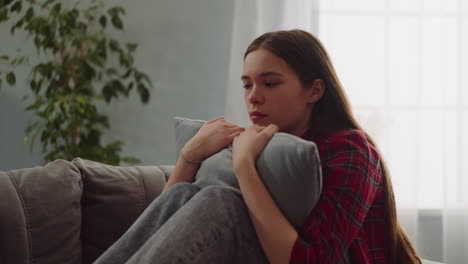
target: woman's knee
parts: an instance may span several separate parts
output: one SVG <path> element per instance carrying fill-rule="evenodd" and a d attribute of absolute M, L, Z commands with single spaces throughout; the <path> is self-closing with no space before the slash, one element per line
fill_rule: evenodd
<path fill-rule="evenodd" d="M 228 188 L 224 186 L 212 185 L 202 188 L 200 191 L 201 194 L 214 198 L 217 198 L 225 201 L 228 200 L 242 201 L 241 196 L 234 191 L 229 188 Z"/>
<path fill-rule="evenodd" d="M 180 204 L 180 206 L 184 204 L 200 191 L 200 188 L 190 183 L 186 182 L 181 182 L 173 185 L 162 193 L 154 200 L 150 206 L 158 206 L 158 204 L 162 203 L 166 205 L 169 204 Z"/>
<path fill-rule="evenodd" d="M 201 189 L 197 195 L 202 197 L 206 205 L 212 207 L 213 210 L 229 211 L 239 213 L 243 212 L 246 208 L 245 204 L 241 196 L 241 195 L 230 189 L 223 186 L 218 186 L 212 185 L 214 186 L 208 186 Z"/>
<path fill-rule="evenodd" d="M 201 190 L 200 189 L 200 188 L 196 186 L 191 183 L 187 182 L 179 182 L 177 183 L 176 183 L 170 187 L 165 191 L 176 192 L 181 192 L 196 193 Z"/>

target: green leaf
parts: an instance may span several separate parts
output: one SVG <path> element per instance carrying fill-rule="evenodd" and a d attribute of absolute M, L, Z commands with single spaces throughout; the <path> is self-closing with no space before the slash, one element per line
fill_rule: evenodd
<path fill-rule="evenodd" d="M 112 81 L 112 87 L 118 92 L 122 93 L 126 96 L 128 96 L 127 90 L 126 90 L 124 85 L 123 85 L 121 81 L 117 79 Z"/>
<path fill-rule="evenodd" d="M 96 72 L 94 68 L 88 63 L 85 61 L 81 61 L 83 62 L 79 63 L 79 69 L 80 73 L 84 80 L 91 80 L 95 78 L 96 76 Z"/>
<path fill-rule="evenodd" d="M 101 59 L 105 60 L 107 57 L 107 52 L 106 39 L 101 39 L 96 46 L 96 53 Z"/>
<path fill-rule="evenodd" d="M 124 8 L 120 6 L 116 6 L 115 8 L 117 11 L 119 13 L 123 15 L 127 14 L 126 13 Z"/>
<path fill-rule="evenodd" d="M 147 74 L 140 72 L 141 76 L 142 79 L 146 81 L 149 86 L 152 86 L 152 82 L 149 78 Z"/>
<path fill-rule="evenodd" d="M 33 151 L 34 144 L 38 134 L 44 129 L 44 125 L 37 121 L 33 123 L 29 123 L 26 129 L 25 130 L 26 135 L 24 141 L 28 142 L 29 140 L 30 150 L 31 151 Z"/>
<path fill-rule="evenodd" d="M 109 68 L 106 70 L 106 74 L 112 76 L 112 75 L 116 75 L 118 73 L 116 69 L 114 68 Z"/>
<path fill-rule="evenodd" d="M 127 93 L 131 91 L 133 88 L 135 83 L 134 82 L 130 82 L 127 86 Z"/>
<path fill-rule="evenodd" d="M 31 79 L 30 86 L 31 90 L 35 91 L 37 88 L 36 89 L 37 85 L 37 82 L 33 79 L 32 81 Z"/>
<path fill-rule="evenodd" d="M 107 116 L 101 116 L 103 115 L 99 116 L 96 118 L 97 122 L 98 123 L 102 125 L 103 127 L 108 128 L 110 127 L 109 123 L 108 118 Z"/>
<path fill-rule="evenodd" d="M 28 111 L 35 110 L 41 107 L 44 103 L 43 99 L 40 96 L 36 101 L 28 106 L 27 106 L 25 110 Z"/>
<path fill-rule="evenodd" d="M 21 28 L 23 26 L 24 22 L 24 21 L 25 20 L 21 19 L 17 21 L 13 26 L 11 30 L 12 30 L 12 34 L 14 33 L 14 29 L 19 28 Z"/>
<path fill-rule="evenodd" d="M 61 9 L 61 3 L 56 3 L 52 9 L 51 13 L 54 15 L 56 15 L 60 13 Z"/>
<path fill-rule="evenodd" d="M 6 8 L 1 8 L 0 6 L 0 23 L 7 20 L 8 18 L 8 9 Z"/>
<path fill-rule="evenodd" d="M 115 52 L 118 51 L 120 47 L 119 46 L 118 42 L 116 40 L 112 39 L 109 42 L 109 46 L 112 52 L 113 51 Z"/>
<path fill-rule="evenodd" d="M 11 86 L 15 85 L 16 81 L 16 77 L 14 73 L 12 72 L 10 72 L 6 75 L 6 79 L 9 85 Z"/>
<path fill-rule="evenodd" d="M 30 21 L 31 19 L 34 15 L 34 10 L 31 6 L 27 11 L 24 17 L 24 18 L 26 21 Z"/>
<path fill-rule="evenodd" d="M 3 56 L 1 56 L 0 59 L 8 61 L 9 59 L 9 57 L 5 55 Z"/>
<path fill-rule="evenodd" d="M 26 148 L 28 141 L 28 136 L 26 135 L 23 139 L 21 146 L 21 150 L 24 150 Z"/>
<path fill-rule="evenodd" d="M 102 56 L 98 56 L 95 54 L 90 53 L 88 56 L 89 61 L 95 65 L 99 66 L 98 67 L 98 69 L 103 68 L 104 68 L 104 62 L 106 57 Z M 100 78 L 99 74 L 101 73 L 99 71 L 97 76 L 98 80 Z"/>
<path fill-rule="evenodd" d="M 137 88 L 140 95 L 141 100 L 143 103 L 147 103 L 149 101 L 149 97 L 150 97 L 149 91 L 144 85 L 140 84 L 138 84 Z"/>
<path fill-rule="evenodd" d="M 114 27 L 120 30 L 123 30 L 123 24 L 121 20 L 118 16 L 113 16 L 111 19 L 111 21 Z"/>
<path fill-rule="evenodd" d="M 34 39 L 34 44 L 37 49 L 39 49 L 41 47 L 41 43 L 39 37 L 36 36 Z"/>
<path fill-rule="evenodd" d="M 134 52 L 138 46 L 136 43 L 127 43 L 126 45 L 127 49 L 130 53 Z"/>
<path fill-rule="evenodd" d="M 87 103 L 87 99 L 86 101 L 85 97 L 78 95 L 76 98 L 76 99 L 78 102 L 79 103 L 83 105 L 85 105 Z"/>
<path fill-rule="evenodd" d="M 113 95 L 114 97 L 114 91 L 110 85 L 108 84 L 106 85 L 105 85 L 102 91 L 102 93 L 106 102 L 109 103 L 112 97 Z"/>
<path fill-rule="evenodd" d="M 47 0 L 43 5 L 43 7 L 45 7 L 55 1 L 56 0 Z"/>
<path fill-rule="evenodd" d="M 122 160 L 123 162 L 128 164 L 131 165 L 135 165 L 141 162 L 142 161 L 137 158 L 133 157 L 123 157 Z"/>
<path fill-rule="evenodd" d="M 107 17 L 103 15 L 103 16 L 100 17 L 99 22 L 101 24 L 102 28 L 106 28 L 107 21 Z"/>
<path fill-rule="evenodd" d="M 85 33 L 87 30 L 87 25 L 85 24 L 86 23 L 80 22 L 78 24 L 78 29 L 83 33 Z"/>
<path fill-rule="evenodd" d="M 22 64 L 26 61 L 29 61 L 28 57 L 24 56 L 23 56 L 21 57 L 20 57 L 18 61 L 18 65 Z"/>
<path fill-rule="evenodd" d="M 133 70 L 131 69 L 129 69 L 125 74 L 121 76 L 122 78 L 127 79 L 129 77 Z"/>
<path fill-rule="evenodd" d="M 87 12 L 94 11 L 94 12 L 99 9 L 99 5 L 96 4 L 88 8 Z"/>
<path fill-rule="evenodd" d="M 35 90 L 34 91 L 36 95 L 40 92 L 40 91 L 42 87 L 42 82 L 43 84 L 44 79 L 40 79 L 42 80 L 38 80 L 40 81 L 37 83 L 35 88 L 37 89 Z"/>
<path fill-rule="evenodd" d="M 114 6 L 116 7 L 109 8 L 109 10 L 107 11 L 110 16 L 118 16 L 119 13 L 125 15 L 125 9 L 123 7 L 119 6 Z"/>
<path fill-rule="evenodd" d="M 22 2 L 20 1 L 15 2 L 11 7 L 10 10 L 12 12 L 20 12 L 22 8 Z"/>
<path fill-rule="evenodd" d="M 119 52 L 119 61 L 120 65 L 122 65 L 126 67 L 131 67 L 131 64 L 133 64 L 133 58 L 130 56 L 128 56 L 122 52 Z"/>
<path fill-rule="evenodd" d="M 13 3 L 13 0 L 4 0 L 0 2 L 0 7 L 4 7 L 8 6 L 12 1 Z"/>
<path fill-rule="evenodd" d="M 67 32 L 71 31 L 76 28 L 77 24 L 77 19 L 79 15 L 79 12 L 75 9 L 72 10 L 67 12 L 68 11 L 64 11 L 64 14 L 60 16 L 60 24 L 62 25 L 61 29 L 63 35 L 64 34 Z"/>
<path fill-rule="evenodd" d="M 70 116 L 70 104 L 69 106 L 66 102 L 62 102 L 60 105 L 60 107 L 66 118 L 69 118 Z"/>
<path fill-rule="evenodd" d="M 50 79 L 54 68 L 54 66 L 52 62 L 48 62 L 50 63 L 41 63 L 33 67 L 33 73 L 38 73 L 40 74 L 47 79 Z"/>

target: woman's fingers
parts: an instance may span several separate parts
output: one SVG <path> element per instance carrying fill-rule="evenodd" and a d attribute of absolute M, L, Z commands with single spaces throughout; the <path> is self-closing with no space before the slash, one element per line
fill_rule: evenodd
<path fill-rule="evenodd" d="M 224 119 L 224 117 L 219 117 L 214 119 L 213 119 L 206 122 L 206 124 L 210 124 L 215 122 L 221 119 Z"/>
<path fill-rule="evenodd" d="M 278 132 L 279 127 L 274 124 L 271 124 L 267 126 L 267 127 L 262 130 L 262 133 L 264 133 L 270 137 L 274 135 L 274 133 Z"/>
<path fill-rule="evenodd" d="M 242 135 L 240 134 L 244 131 L 236 131 L 238 132 L 231 133 L 231 134 L 227 136 L 227 139 L 231 142 L 233 142 L 234 139 L 240 135 Z"/>
<path fill-rule="evenodd" d="M 224 125 L 230 128 L 242 128 L 242 127 L 229 121 L 225 120 L 224 121 Z"/>
<path fill-rule="evenodd" d="M 237 126 L 233 127 L 231 127 L 227 129 L 228 133 L 231 134 L 233 133 L 245 131 L 245 128 Z"/>
<path fill-rule="evenodd" d="M 235 128 L 234 128 L 228 132 L 227 136 L 225 137 L 228 142 L 231 143 L 233 142 L 234 138 L 235 138 L 241 134 L 241 133 L 245 131 L 245 128 L 239 127 Z"/>
<path fill-rule="evenodd" d="M 241 127 L 227 120 L 223 117 L 219 117 L 214 119 L 213 119 L 206 122 L 205 124 L 211 124 L 216 122 L 219 121 L 217 125 L 226 127 L 231 128 L 239 128 Z"/>
<path fill-rule="evenodd" d="M 254 130 L 255 131 L 258 133 L 262 132 L 265 128 L 265 126 L 257 125 L 253 125 L 252 127 Z"/>

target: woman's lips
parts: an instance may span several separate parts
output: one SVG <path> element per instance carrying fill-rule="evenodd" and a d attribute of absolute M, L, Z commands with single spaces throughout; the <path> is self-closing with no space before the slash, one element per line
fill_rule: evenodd
<path fill-rule="evenodd" d="M 256 112 L 251 112 L 250 115 L 251 120 L 253 121 L 257 121 L 262 119 L 266 117 L 268 115 L 266 115 L 262 113 L 258 112 L 254 111 Z"/>
<path fill-rule="evenodd" d="M 255 116 L 251 116 L 251 120 L 256 121 L 258 121 L 264 118 L 264 116 L 257 116 L 253 115 Z"/>

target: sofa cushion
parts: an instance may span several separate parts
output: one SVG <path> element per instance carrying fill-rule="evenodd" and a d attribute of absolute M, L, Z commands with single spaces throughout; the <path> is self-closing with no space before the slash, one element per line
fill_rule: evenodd
<path fill-rule="evenodd" d="M 322 182 L 320 162 L 317 147 L 314 142 L 304 140 L 294 135 L 283 133 L 275 133 L 257 160 L 256 165 L 257 170 L 263 182 L 278 206 L 286 217 L 295 228 L 300 228 L 317 202 L 321 192 Z M 220 185 L 231 189 L 240 194 L 240 189 L 232 167 L 232 147 L 230 146 L 203 161 L 196 175 L 195 185 L 201 188 L 211 185 Z M 181 118 L 175 118 L 176 142 L 176 151 L 179 156 L 182 148 L 188 140 L 195 135 L 199 128 L 203 125 L 204 121 Z"/>
<path fill-rule="evenodd" d="M 81 214 L 80 201 L 82 193 L 82 182 L 78 169 L 68 161 L 57 160 L 42 167 L 37 167 L 4 172 L 0 172 L 0 263 L 13 263 L 17 264 L 30 263 L 40 264 L 51 263 L 77 264 L 81 262 L 82 251 L 80 238 L 81 222 Z"/>
<path fill-rule="evenodd" d="M 83 179 L 83 192 L 82 203 L 83 225 L 82 230 L 83 252 L 83 263 L 91 263 L 96 259 L 124 233 L 155 197 L 161 192 L 166 182 L 166 178 L 164 173 L 158 166 L 148 166 L 118 167 L 78 158 L 71 161 L 79 170 Z"/>

